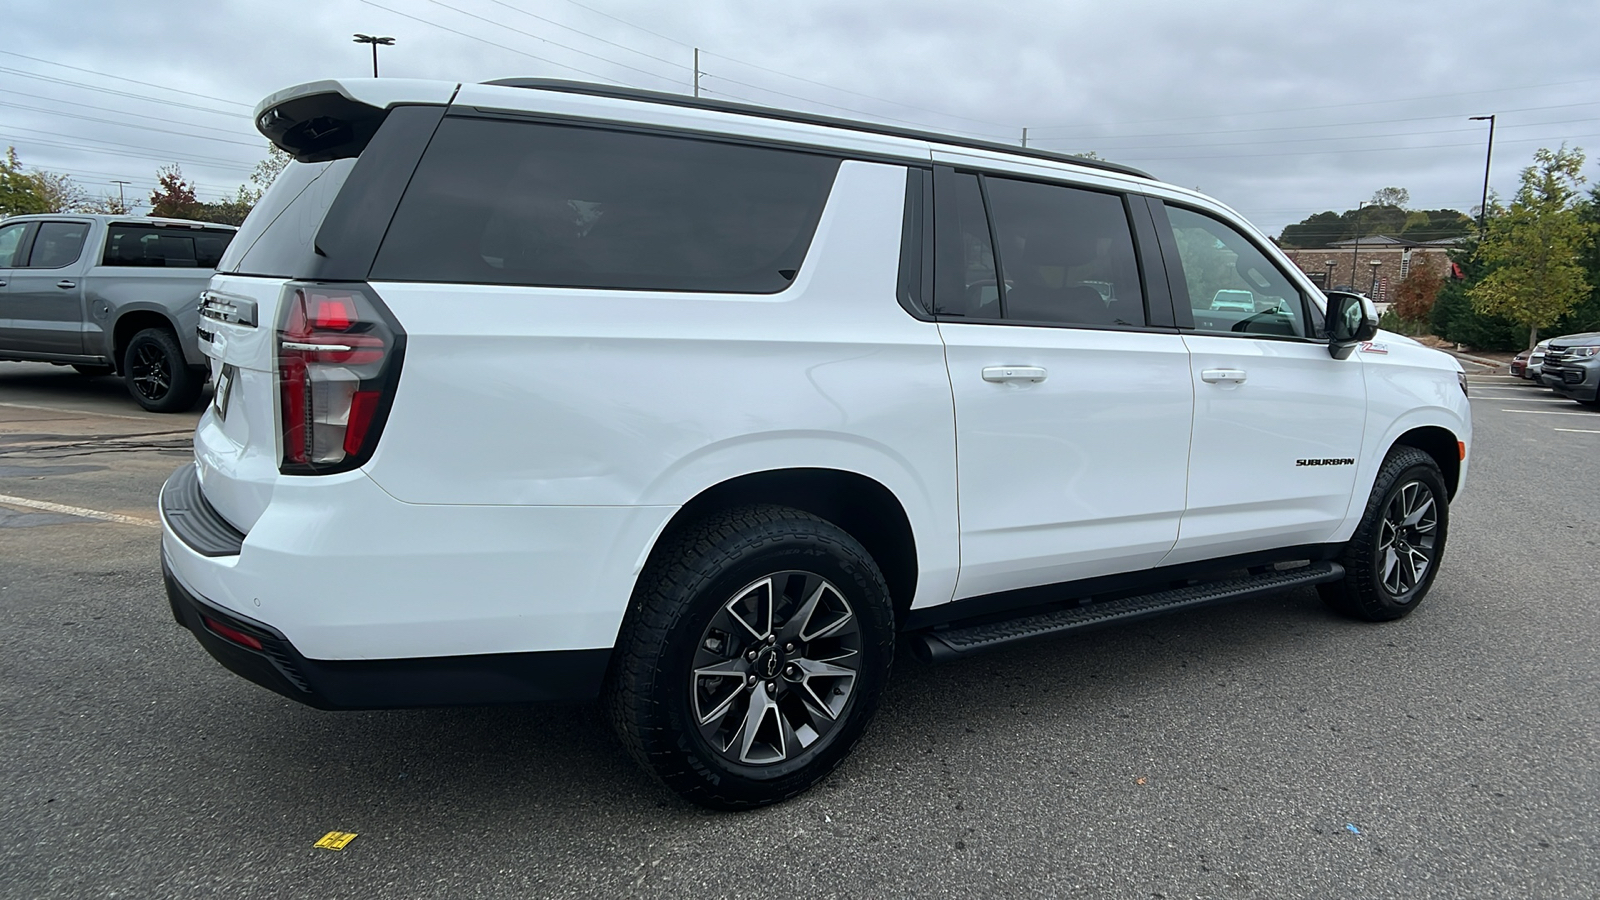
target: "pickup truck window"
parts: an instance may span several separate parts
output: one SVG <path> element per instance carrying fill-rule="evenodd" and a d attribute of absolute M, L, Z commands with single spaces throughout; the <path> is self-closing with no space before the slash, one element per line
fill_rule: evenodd
<path fill-rule="evenodd" d="M 111 224 L 102 263 L 107 266 L 152 267 L 216 268 L 224 252 L 236 233 L 230 230 L 177 228 L 130 224 Z"/>
<path fill-rule="evenodd" d="M 29 223 L 17 223 L 0 228 L 0 268 L 10 268 L 13 264 L 13 258 Z"/>
<path fill-rule="evenodd" d="M 71 264 L 79 259 L 90 225 L 83 222 L 47 222 L 40 225 L 27 266 L 29 268 L 60 268 Z"/>

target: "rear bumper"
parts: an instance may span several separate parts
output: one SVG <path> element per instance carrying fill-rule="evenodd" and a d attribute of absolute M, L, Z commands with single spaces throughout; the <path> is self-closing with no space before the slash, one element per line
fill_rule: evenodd
<path fill-rule="evenodd" d="M 348 661 L 311 660 L 303 656 L 281 633 L 265 624 L 222 609 L 187 590 L 173 574 L 163 554 L 163 572 L 167 596 L 176 622 L 191 631 L 207 652 L 233 673 L 285 696 L 319 709 L 338 710 L 544 702 L 584 702 L 598 696 L 609 660 L 610 650 L 580 650 L 446 657 Z M 259 650 L 222 635 L 230 631 L 256 640 Z"/>

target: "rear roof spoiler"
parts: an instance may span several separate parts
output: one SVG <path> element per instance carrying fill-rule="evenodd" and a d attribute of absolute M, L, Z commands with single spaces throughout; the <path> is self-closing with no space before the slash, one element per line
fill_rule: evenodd
<path fill-rule="evenodd" d="M 405 79 L 364 79 L 352 81 L 326 80 L 298 85 L 272 94 L 256 106 L 254 121 L 258 130 L 272 143 L 302 163 L 319 162 L 358 156 L 395 105 L 449 105 L 458 87 L 456 83 Z"/>

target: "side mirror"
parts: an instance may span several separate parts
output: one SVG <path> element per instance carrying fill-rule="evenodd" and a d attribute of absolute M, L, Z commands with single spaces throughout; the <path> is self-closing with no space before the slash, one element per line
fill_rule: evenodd
<path fill-rule="evenodd" d="M 1330 355 L 1337 359 L 1347 359 L 1358 344 L 1376 337 L 1378 329 L 1378 316 L 1375 308 L 1369 299 L 1359 294 L 1346 292 L 1333 291 L 1327 293 L 1326 327 Z"/>

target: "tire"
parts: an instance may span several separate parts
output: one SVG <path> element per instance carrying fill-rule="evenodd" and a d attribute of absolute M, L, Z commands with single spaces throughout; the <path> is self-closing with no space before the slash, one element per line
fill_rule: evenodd
<path fill-rule="evenodd" d="M 124 355 L 123 374 L 130 393 L 144 409 L 155 412 L 183 412 L 192 408 L 202 392 L 205 379 L 203 369 L 190 368 L 175 335 L 165 328 L 149 328 L 136 333 L 128 345 Z"/>
<path fill-rule="evenodd" d="M 889 590 L 875 562 L 853 537 L 827 521 L 784 506 L 751 506 L 717 513 L 682 531 L 645 566 L 621 631 L 608 677 L 606 700 L 614 728 L 634 758 L 669 788 L 691 802 L 718 810 L 750 809 L 792 798 L 825 777 L 849 753 L 874 713 L 892 662 L 895 631 Z"/>
<path fill-rule="evenodd" d="M 1340 559 L 1347 573 L 1341 581 L 1317 586 L 1323 601 L 1332 610 L 1350 617 L 1372 622 L 1397 620 L 1411 614 L 1428 594 L 1442 560 L 1448 532 L 1448 492 L 1441 471 L 1432 457 L 1414 447 L 1398 446 L 1391 450 L 1377 477 L 1362 520 Z"/>
<path fill-rule="evenodd" d="M 75 364 L 71 367 L 82 375 L 92 377 L 104 376 L 113 374 L 115 370 L 113 366 L 107 365 L 85 365 Z"/>

